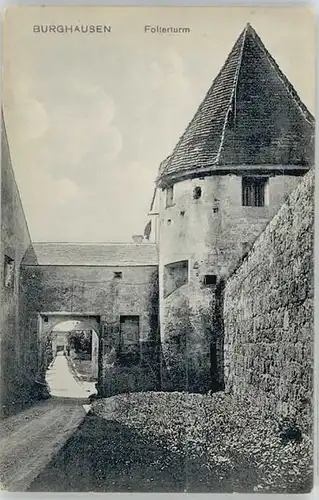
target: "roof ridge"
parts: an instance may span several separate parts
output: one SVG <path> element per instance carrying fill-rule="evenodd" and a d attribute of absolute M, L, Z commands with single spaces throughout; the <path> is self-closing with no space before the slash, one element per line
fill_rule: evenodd
<path fill-rule="evenodd" d="M 119 245 L 130 245 L 134 246 L 138 245 L 140 248 L 140 246 L 151 245 L 156 245 L 155 243 L 147 242 L 142 243 L 126 242 L 72 242 L 48 241 L 44 242 L 40 241 L 37 242 L 33 240 L 32 245 L 62 245 L 60 246 L 67 245 L 83 246 L 88 245 L 92 246 Z"/>
<path fill-rule="evenodd" d="M 230 99 L 228 107 L 225 116 L 221 137 L 220 145 L 215 159 L 213 163 L 214 164 L 218 163 L 221 153 L 225 137 L 226 132 L 226 128 L 229 114 L 232 108 L 234 97 L 236 101 L 236 98 L 236 94 L 240 69 L 242 61 L 244 46 L 245 45 L 247 32 L 250 25 L 248 22 L 245 28 L 241 35 L 243 38 L 239 57 L 235 73 L 232 90 Z M 235 101 L 235 107 L 236 103 Z"/>
<path fill-rule="evenodd" d="M 302 101 L 294 87 L 282 71 L 274 58 L 267 49 L 266 47 L 257 33 L 251 25 L 249 25 L 250 30 L 252 35 L 258 44 L 259 48 L 262 50 L 268 61 L 270 65 L 274 70 L 279 78 L 284 87 L 291 97 L 299 109 L 301 113 L 305 119 L 309 124 L 313 124 L 315 120 L 314 116 L 311 113 Z"/>
<path fill-rule="evenodd" d="M 207 98 L 214 88 L 218 79 L 229 61 L 229 60 L 233 53 L 236 44 L 232 46 L 232 47 L 228 54 L 227 58 L 217 74 L 214 78 L 212 83 L 204 96 L 191 120 L 189 122 L 181 136 L 179 138 L 171 154 L 164 160 L 160 163 L 163 164 L 167 159 L 168 161 L 164 167 L 163 172 L 159 172 L 158 178 L 160 178 L 162 173 L 168 170 L 174 157 L 174 153 L 176 152 L 189 129 L 201 113 L 203 107 L 206 103 Z M 239 36 L 237 41 L 237 43 L 247 30 L 248 26 L 246 26 Z"/>

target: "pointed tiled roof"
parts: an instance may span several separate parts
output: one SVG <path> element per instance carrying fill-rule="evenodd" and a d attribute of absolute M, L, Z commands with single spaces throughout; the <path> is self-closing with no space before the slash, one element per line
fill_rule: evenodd
<path fill-rule="evenodd" d="M 160 185 L 189 176 L 195 176 L 229 167 L 230 171 L 237 167 L 257 165 L 277 166 L 281 165 L 307 167 L 314 163 L 314 118 L 301 101 L 296 92 L 265 47 L 254 29 L 248 23 L 234 46 L 221 70 L 217 76 L 192 120 L 177 144 L 172 154 L 161 164 L 156 182 Z"/>

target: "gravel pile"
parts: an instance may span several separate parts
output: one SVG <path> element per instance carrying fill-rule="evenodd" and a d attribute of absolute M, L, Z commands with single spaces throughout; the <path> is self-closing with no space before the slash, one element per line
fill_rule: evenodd
<path fill-rule="evenodd" d="M 231 486 L 232 491 L 284 492 L 299 493 L 311 491 L 312 485 L 312 442 L 308 436 L 301 436 L 293 432 L 286 434 L 284 439 L 279 423 L 271 419 L 265 419 L 258 408 L 253 408 L 247 403 L 236 404 L 230 395 L 223 393 L 209 395 L 191 394 L 176 392 L 169 393 L 157 392 L 123 394 L 95 401 L 90 413 L 106 420 L 120 423 L 140 436 L 141 441 L 146 438 L 158 444 L 170 453 L 183 458 L 185 462 L 185 467 L 190 477 L 194 475 L 207 485 L 208 490 L 211 475 L 216 480 Z M 159 469 L 170 465 L 158 462 Z"/>

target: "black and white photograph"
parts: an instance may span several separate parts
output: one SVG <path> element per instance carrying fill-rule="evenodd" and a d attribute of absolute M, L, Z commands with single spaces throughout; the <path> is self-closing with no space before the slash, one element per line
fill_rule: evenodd
<path fill-rule="evenodd" d="M 147 493 L 309 493 L 313 490 L 314 417 L 314 243 L 316 16 L 311 7 L 120 7 L 7 7 L 2 20 L 0 327 L 0 492 Z"/>

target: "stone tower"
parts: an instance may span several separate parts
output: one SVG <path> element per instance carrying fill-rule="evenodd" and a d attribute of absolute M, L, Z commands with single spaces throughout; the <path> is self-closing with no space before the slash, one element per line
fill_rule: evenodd
<path fill-rule="evenodd" d="M 161 164 L 156 182 L 156 211 L 158 222 L 160 313 L 164 387 L 168 389 L 195 391 L 217 390 L 223 387 L 223 350 L 222 301 L 224 281 L 239 263 L 251 245 L 314 161 L 314 119 L 272 57 L 253 28 L 248 24 L 241 34 L 193 118 L 178 142 L 172 154 Z"/>

